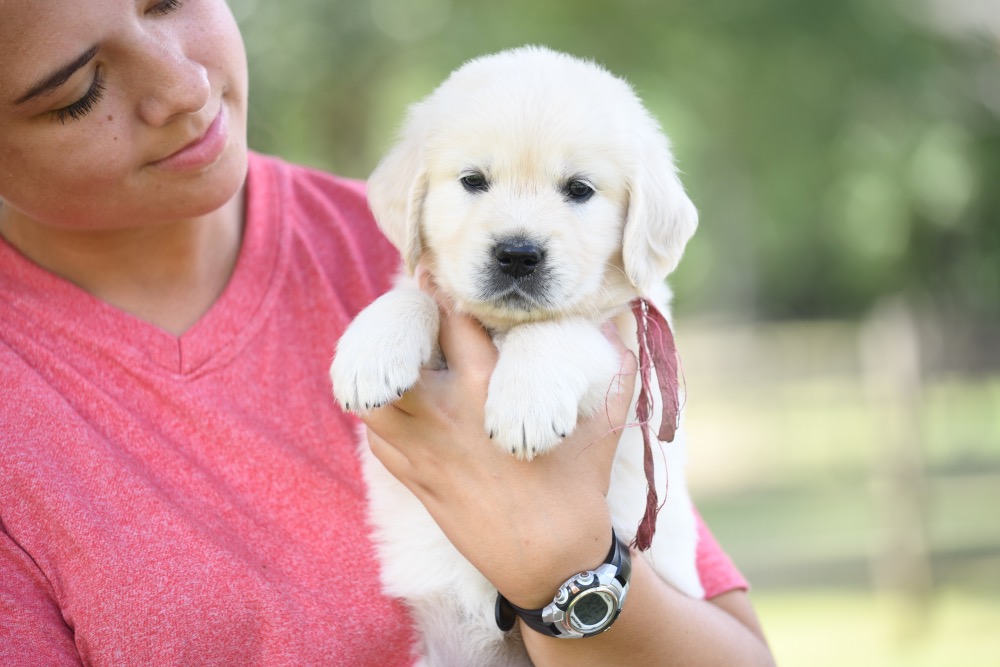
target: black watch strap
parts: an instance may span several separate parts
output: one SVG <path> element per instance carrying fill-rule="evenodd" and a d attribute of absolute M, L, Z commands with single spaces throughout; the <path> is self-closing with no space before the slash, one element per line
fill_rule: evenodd
<path fill-rule="evenodd" d="M 515 626 L 518 615 L 532 629 L 542 634 L 553 637 L 561 637 L 568 636 L 561 632 L 558 626 L 543 620 L 543 614 L 548 607 L 532 610 L 519 607 L 508 600 L 498 591 L 495 608 L 495 617 L 498 627 L 505 632 L 509 631 Z M 615 578 L 627 589 L 631 571 L 631 561 L 627 546 L 613 531 L 612 536 L 612 545 L 604 561 L 604 565 L 610 565 L 616 572 Z M 599 631 L 582 635 L 589 636 L 605 631 L 606 627 Z"/>

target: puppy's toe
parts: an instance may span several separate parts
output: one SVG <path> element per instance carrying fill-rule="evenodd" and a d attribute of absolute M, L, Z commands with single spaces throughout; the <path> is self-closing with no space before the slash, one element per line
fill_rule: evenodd
<path fill-rule="evenodd" d="M 417 383 L 422 365 L 426 365 L 429 355 L 429 345 L 418 339 L 398 338 L 388 345 L 378 336 L 346 335 L 340 341 L 330 372 L 335 398 L 344 410 L 357 414 L 361 414 L 396 401 Z"/>
<path fill-rule="evenodd" d="M 401 288 L 388 291 L 359 313 L 340 338 L 330 372 L 335 397 L 343 409 L 356 413 L 363 413 L 391 403 L 416 384 L 422 367 L 429 364 L 437 349 L 438 317 L 437 306 L 430 297 L 416 289 Z"/>
<path fill-rule="evenodd" d="M 572 431 L 576 423 L 578 407 L 574 401 L 560 401 L 551 395 L 543 397 L 536 392 L 522 389 L 515 392 L 495 390 L 491 387 L 486 406 L 486 431 L 498 446 L 520 459 L 529 460 L 550 450 Z"/>
<path fill-rule="evenodd" d="M 362 414 L 396 401 L 418 381 L 421 364 L 419 359 L 400 359 L 398 355 L 380 355 L 369 352 L 356 354 L 345 352 L 338 354 L 331 369 L 335 397 L 344 410 L 358 414 Z"/>

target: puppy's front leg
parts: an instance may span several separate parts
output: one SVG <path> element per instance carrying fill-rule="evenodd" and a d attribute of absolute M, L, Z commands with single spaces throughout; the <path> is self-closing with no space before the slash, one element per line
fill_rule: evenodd
<path fill-rule="evenodd" d="M 340 339 L 330 371 L 335 397 L 344 410 L 359 413 L 391 403 L 416 384 L 422 367 L 437 365 L 441 355 L 438 343 L 439 311 L 432 298 L 414 286 L 406 285 L 391 290 L 366 307 L 351 323 Z"/>
<path fill-rule="evenodd" d="M 574 429 L 579 416 L 589 416 L 602 404 L 611 386 L 611 380 L 620 367 L 620 359 L 616 350 L 594 323 L 580 318 L 559 321 L 534 323 L 517 326 L 496 339 L 499 355 L 497 365 L 491 377 L 486 406 L 486 429 L 497 444 L 519 458 L 530 459 L 549 450 Z"/>

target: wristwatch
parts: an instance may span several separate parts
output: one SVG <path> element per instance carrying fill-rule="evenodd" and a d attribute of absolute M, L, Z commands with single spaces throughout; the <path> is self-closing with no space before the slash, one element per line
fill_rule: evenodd
<path fill-rule="evenodd" d="M 498 592 L 495 609 L 495 616 L 498 627 L 505 632 L 513 628 L 518 616 L 532 629 L 542 634 L 558 638 L 583 638 L 602 633 L 610 628 L 619 615 L 628 592 L 631 570 L 631 562 L 628 546 L 612 531 L 612 546 L 603 564 L 594 570 L 578 573 L 561 585 L 552 602 L 543 608 L 534 610 L 523 609 L 513 604 Z"/>

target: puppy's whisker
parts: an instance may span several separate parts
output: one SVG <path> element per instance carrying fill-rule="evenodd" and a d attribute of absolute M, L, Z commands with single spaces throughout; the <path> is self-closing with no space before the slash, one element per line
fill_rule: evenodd
<path fill-rule="evenodd" d="M 600 284 L 597 289 L 597 298 L 593 299 L 588 299 L 586 303 L 589 312 L 592 319 L 596 321 L 602 319 L 602 311 L 598 304 L 603 303 L 612 303 L 612 296 L 604 280 Z"/>
<path fill-rule="evenodd" d="M 620 273 L 623 277 L 628 278 L 627 274 L 623 268 L 616 265 L 610 265 L 609 268 Z"/>
<path fill-rule="evenodd" d="M 592 301 L 587 303 L 591 312 L 591 318 L 596 320 L 600 318 L 600 310 L 597 305 L 597 304 Z M 602 296 L 606 296 L 603 293 Z"/>

